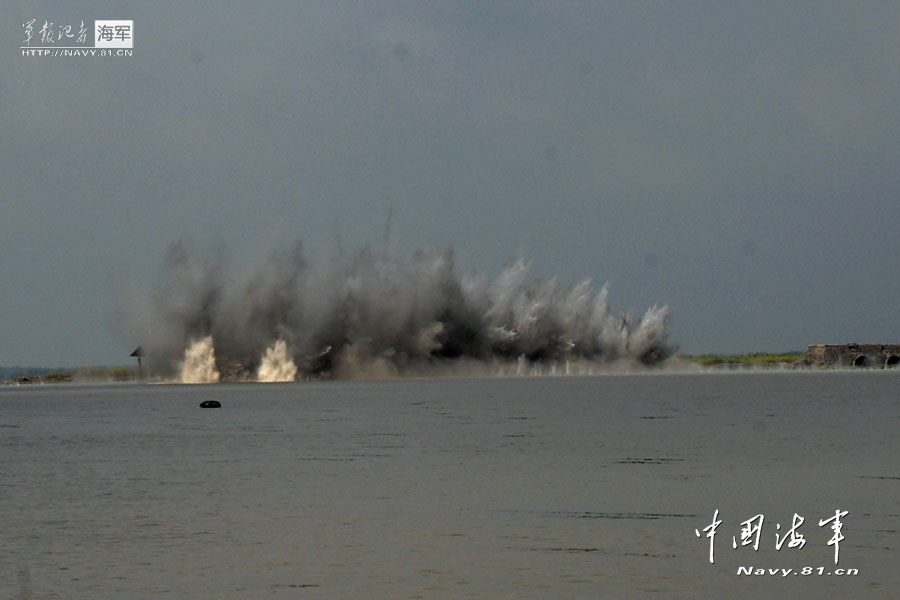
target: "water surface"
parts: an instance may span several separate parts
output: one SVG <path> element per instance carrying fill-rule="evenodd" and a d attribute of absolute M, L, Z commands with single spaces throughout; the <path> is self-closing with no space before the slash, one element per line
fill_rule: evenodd
<path fill-rule="evenodd" d="M 670 375 L 195 386 L 41 386 L 0 388 L 0 598 L 486 598 L 723 597 L 878 598 L 899 590 L 897 536 L 900 490 L 900 373 L 822 373 Z M 737 566 L 834 569 L 832 531 L 817 522 L 845 509 L 839 567 L 860 569 L 856 576 L 737 576 Z M 805 548 L 775 551 L 775 533 L 785 533 L 795 512 L 804 517 Z M 758 550 L 731 544 L 742 522 L 760 513 L 765 516 Z M 720 510 L 713 565 L 709 563 L 709 541 L 693 532 L 711 523 L 714 509 Z M 199 409 L 200 401 L 219 399 L 222 409 Z"/>

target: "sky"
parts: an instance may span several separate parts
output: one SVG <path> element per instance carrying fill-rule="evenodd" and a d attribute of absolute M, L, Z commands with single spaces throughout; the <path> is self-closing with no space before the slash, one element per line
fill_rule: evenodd
<path fill-rule="evenodd" d="M 321 257 L 382 242 L 390 212 L 390 252 L 404 257 L 425 246 L 453 247 L 460 268 L 494 276 L 519 257 L 531 262 L 531 277 L 573 285 L 586 278 L 608 286 L 613 307 L 641 314 L 656 303 L 671 308 L 671 338 L 686 354 L 803 350 L 811 343 L 900 342 L 900 2 L 484 2 L 110 2 L 10 0 L 0 14 L 0 365 L 64 366 L 130 364 L 129 353 L 141 340 L 126 339 L 114 322 L 117 308 L 131 289 L 153 287 L 168 246 L 184 238 L 200 248 L 222 247 L 238 265 L 301 240 L 308 255 Z M 134 20 L 134 55 L 125 57 L 22 57 L 26 20 L 74 25 L 99 19 Z"/>

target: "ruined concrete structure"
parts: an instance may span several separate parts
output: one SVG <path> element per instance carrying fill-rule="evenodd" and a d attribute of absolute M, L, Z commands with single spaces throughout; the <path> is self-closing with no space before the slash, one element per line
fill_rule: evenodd
<path fill-rule="evenodd" d="M 817 344 L 808 346 L 807 359 L 813 366 L 830 367 L 885 368 L 895 368 L 900 367 L 900 344 L 852 344 Z"/>

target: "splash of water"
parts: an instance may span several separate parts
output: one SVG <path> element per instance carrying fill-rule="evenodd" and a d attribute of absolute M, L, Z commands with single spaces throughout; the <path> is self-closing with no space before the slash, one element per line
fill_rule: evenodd
<path fill-rule="evenodd" d="M 217 368 L 212 336 L 208 336 L 192 342 L 185 351 L 183 360 L 180 369 L 182 383 L 197 384 L 218 383 L 220 379 L 220 374 Z"/>
<path fill-rule="evenodd" d="M 286 342 L 283 340 L 277 340 L 274 345 L 268 348 L 263 357 L 258 371 L 257 378 L 258 382 L 289 382 L 295 380 L 297 373 L 297 367 L 293 360 L 289 355 Z"/>

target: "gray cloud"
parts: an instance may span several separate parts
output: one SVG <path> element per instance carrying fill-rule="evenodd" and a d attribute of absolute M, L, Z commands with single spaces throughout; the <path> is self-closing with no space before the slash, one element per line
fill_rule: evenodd
<path fill-rule="evenodd" d="M 0 363 L 116 363 L 129 351 L 108 326 L 123 279 L 149 285 L 162 249 L 185 234 L 205 243 L 220 240 L 239 254 L 276 240 L 303 238 L 311 249 L 328 249 L 336 224 L 347 247 L 356 250 L 377 237 L 388 205 L 395 208 L 393 235 L 401 256 L 428 245 L 453 246 L 466 263 L 493 274 L 519 255 L 529 256 L 537 278 L 610 280 L 623 305 L 645 307 L 661 301 L 673 308 L 673 336 L 688 352 L 788 349 L 819 341 L 894 339 L 900 337 L 896 269 L 900 146 L 900 45 L 896 30 L 900 9 L 891 3 L 690 4 L 626 3 L 461 3 L 426 5 L 303 3 L 218 4 L 215 11 L 194 5 L 145 4 L 128 9 L 136 24 L 136 56 L 118 61 L 38 59 L 17 56 L 18 18 L 93 19 L 124 9 L 84 2 L 12 3 L 0 67 L 0 240 L 0 277 L 7 285 L 2 296 Z M 661 261 L 655 270 L 645 266 L 651 254 Z"/>

